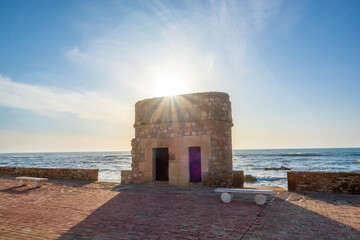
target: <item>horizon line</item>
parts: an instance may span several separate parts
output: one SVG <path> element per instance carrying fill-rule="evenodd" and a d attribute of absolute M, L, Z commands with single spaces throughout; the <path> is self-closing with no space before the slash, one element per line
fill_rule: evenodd
<path fill-rule="evenodd" d="M 315 149 L 355 149 L 359 148 L 360 150 L 360 146 L 356 147 L 317 147 L 289 148 L 240 148 L 232 149 L 232 151 L 237 150 L 296 150 Z M 99 150 L 96 150 L 92 151 L 44 151 L 24 152 L 1 152 L 0 150 L 0 154 L 10 154 L 19 153 L 17 154 L 34 153 L 92 153 L 111 152 L 130 152 L 131 154 L 131 150 L 109 150 L 103 151 Z"/>

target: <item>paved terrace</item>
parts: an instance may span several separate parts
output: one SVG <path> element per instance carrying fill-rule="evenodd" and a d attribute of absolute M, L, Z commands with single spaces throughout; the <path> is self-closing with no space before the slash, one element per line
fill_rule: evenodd
<path fill-rule="evenodd" d="M 275 195 L 264 206 L 257 206 L 253 200 L 254 196 L 244 195 L 237 195 L 231 204 L 222 203 L 218 193 L 214 193 L 212 188 L 185 188 L 164 186 L 122 185 L 115 183 L 69 181 L 51 180 L 40 188 L 22 187 L 17 186 L 17 181 L 9 177 L 0 177 L 0 239 L 360 239 L 360 195 L 329 194 L 290 192 L 279 190 L 275 191 Z"/>

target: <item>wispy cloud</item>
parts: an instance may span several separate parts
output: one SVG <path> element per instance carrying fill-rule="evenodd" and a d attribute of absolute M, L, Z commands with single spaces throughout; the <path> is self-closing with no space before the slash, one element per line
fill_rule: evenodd
<path fill-rule="evenodd" d="M 247 62 L 252 36 L 265 27 L 268 20 L 277 13 L 281 1 L 261 1 L 186 1 L 180 4 L 180 8 L 176 7 L 169 2 L 165 3 L 160 1 L 147 3 L 147 8 L 129 13 L 121 17 L 117 23 L 112 25 L 91 24 L 91 20 L 86 24 L 80 24 L 88 37 L 84 43 L 80 43 L 67 51 L 66 56 L 74 65 L 77 70 L 69 75 L 56 76 L 67 81 L 76 81 L 78 86 L 85 86 L 86 91 L 60 89 L 28 84 L 18 83 L 6 77 L 0 76 L 0 105 L 28 110 L 42 115 L 55 117 L 63 113 L 69 113 L 84 119 L 108 121 L 126 120 L 120 115 L 131 111 L 134 102 L 143 98 L 156 96 L 157 86 L 165 83 L 176 88 L 180 88 L 180 83 L 188 88 L 183 88 L 184 93 L 189 92 L 216 90 L 222 91 L 224 83 L 241 78 L 241 74 L 247 71 Z M 116 96 L 116 99 L 110 98 L 109 95 Z"/>
<path fill-rule="evenodd" d="M 101 28 L 104 34 L 91 36 L 87 39 L 86 44 L 80 44 L 67 52 L 68 59 L 77 65 L 80 72 L 94 71 L 98 75 L 103 76 L 103 82 L 109 82 L 112 90 L 126 88 L 134 93 L 147 97 L 154 96 L 152 91 L 161 75 L 175 75 L 186 85 L 190 86 L 191 91 L 204 91 L 214 89 L 219 89 L 219 79 L 233 75 L 234 68 L 237 74 L 246 71 L 246 61 L 252 36 L 266 26 L 266 22 L 277 13 L 282 1 L 188 1 L 181 3 L 179 8 L 170 3 L 159 2 L 148 3 L 147 9 L 140 12 L 133 12 L 123 17 L 113 27 L 87 24 L 85 31 L 100 32 L 95 29 Z M 170 84 L 176 85 L 178 83 L 174 82 Z"/>
<path fill-rule="evenodd" d="M 6 77 L 0 75 L 0 105 L 8 107 L 23 109 L 45 116 L 56 117 L 64 113 L 73 114 L 78 117 L 84 119 L 96 120 L 113 122 L 114 121 L 120 121 L 125 118 L 121 116 L 124 111 L 129 111 L 129 109 L 118 101 L 111 99 L 100 93 L 85 91 L 87 92 L 64 91 L 66 90 L 38 86 L 34 85 L 13 82 L 10 78 Z"/>

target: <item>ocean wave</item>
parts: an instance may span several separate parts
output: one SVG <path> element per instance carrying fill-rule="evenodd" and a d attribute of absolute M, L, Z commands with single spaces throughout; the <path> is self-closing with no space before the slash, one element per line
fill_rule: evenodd
<path fill-rule="evenodd" d="M 263 169 L 267 171 L 270 170 L 277 170 L 275 171 L 280 170 L 290 170 L 292 169 L 284 166 L 280 166 L 282 167 L 266 167 Z"/>
<path fill-rule="evenodd" d="M 240 157 L 244 158 L 251 157 L 308 157 L 325 156 L 335 156 L 336 154 L 335 155 L 331 154 L 312 153 L 288 153 L 278 154 L 271 153 L 267 154 L 235 154 L 232 156 L 236 157 Z M 273 158 L 276 159 L 282 159 L 280 158 Z"/>
<path fill-rule="evenodd" d="M 323 154 L 317 153 L 288 153 L 284 154 L 276 154 L 271 156 L 287 156 L 285 157 L 292 156 L 296 157 L 299 156 L 299 157 L 306 156 L 310 156 L 308 157 L 317 156 L 328 156 Z"/>
<path fill-rule="evenodd" d="M 276 181 L 285 180 L 288 178 L 284 177 L 256 177 L 257 179 L 257 181 Z"/>
<path fill-rule="evenodd" d="M 275 157 L 280 157 L 280 159 L 283 157 L 331 157 L 329 156 L 336 157 L 355 157 L 360 156 L 360 152 L 345 152 L 347 151 L 339 152 L 313 152 L 310 151 L 306 152 L 286 152 L 273 152 L 263 153 L 259 152 L 249 153 L 234 152 L 233 157 L 245 158 L 254 157 L 256 158 L 261 157 L 274 157 L 274 159 L 279 159 Z"/>
<path fill-rule="evenodd" d="M 104 155 L 101 157 L 106 158 L 115 158 L 119 156 L 120 155 Z"/>
<path fill-rule="evenodd" d="M 23 159 L 37 158 L 41 158 L 42 160 L 43 156 L 11 156 L 7 158 Z"/>

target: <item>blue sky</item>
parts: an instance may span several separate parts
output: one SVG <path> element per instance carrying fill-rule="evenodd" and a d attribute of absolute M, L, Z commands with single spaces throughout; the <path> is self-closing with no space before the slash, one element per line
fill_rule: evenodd
<path fill-rule="evenodd" d="M 175 94 L 208 91 L 223 91 L 230 94 L 233 111 L 233 149 L 264 148 L 341 147 L 360 147 L 360 26 L 360 1 L 14 1 L 0 1 L 0 152 L 77 151 L 130 150 L 130 142 L 134 135 L 133 127 L 135 102 L 145 98 Z"/>

